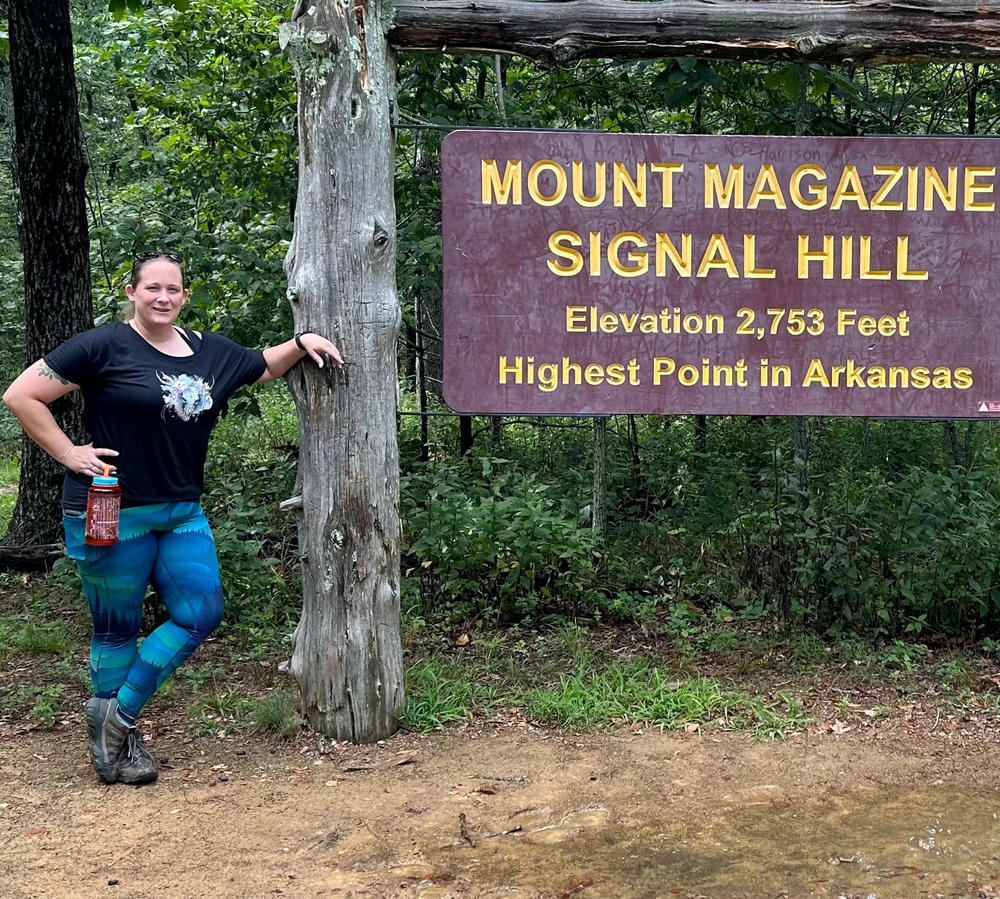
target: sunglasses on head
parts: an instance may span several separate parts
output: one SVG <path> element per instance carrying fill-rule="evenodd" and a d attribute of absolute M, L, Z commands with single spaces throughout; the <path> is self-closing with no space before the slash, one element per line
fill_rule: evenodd
<path fill-rule="evenodd" d="M 145 251 L 134 254 L 134 262 L 139 263 L 155 259 L 163 258 L 179 264 L 182 264 L 182 258 L 176 253 L 169 251 Z"/>

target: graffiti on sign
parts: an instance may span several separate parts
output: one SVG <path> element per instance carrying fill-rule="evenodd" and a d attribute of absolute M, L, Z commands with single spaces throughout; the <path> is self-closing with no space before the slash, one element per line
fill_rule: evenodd
<path fill-rule="evenodd" d="M 461 131 L 446 138 L 442 162 L 445 334 L 444 394 L 458 412 L 557 414 L 666 413 L 984 417 L 1000 415 L 1000 328 L 996 327 L 1000 244 L 995 140 L 978 138 L 828 138 Z"/>

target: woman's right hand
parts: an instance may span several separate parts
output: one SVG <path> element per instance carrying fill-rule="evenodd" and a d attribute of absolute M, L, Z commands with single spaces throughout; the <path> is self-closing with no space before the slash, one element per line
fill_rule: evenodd
<path fill-rule="evenodd" d="M 106 448 L 94 448 L 92 444 L 74 446 L 66 452 L 61 462 L 66 468 L 76 473 L 90 477 L 102 475 L 104 471 L 105 465 L 111 465 L 111 474 L 116 473 L 116 467 L 109 462 L 104 461 L 100 456 L 108 456 L 117 457 L 119 452 Z"/>

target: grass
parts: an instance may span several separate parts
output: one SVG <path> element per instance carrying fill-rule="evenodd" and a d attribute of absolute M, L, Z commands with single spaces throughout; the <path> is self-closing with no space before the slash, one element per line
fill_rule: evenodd
<path fill-rule="evenodd" d="M 62 654 L 69 652 L 73 648 L 74 638 L 67 624 L 61 620 L 37 623 L 31 622 L 23 626 L 14 636 L 14 641 L 17 648 L 29 655 Z"/>
<path fill-rule="evenodd" d="M 19 480 L 19 464 L 17 459 L 10 458 L 4 461 L 0 461 L 0 485 L 12 485 L 16 486 Z"/>
<path fill-rule="evenodd" d="M 260 696 L 248 694 L 244 687 L 238 686 L 224 690 L 200 694 L 189 708 L 192 730 L 198 735 L 213 736 L 222 732 L 256 732 L 263 735 L 289 740 L 298 733 L 302 724 L 297 697 L 286 690 L 279 689 Z"/>
<path fill-rule="evenodd" d="M 489 639 L 481 658 L 449 659 L 439 656 L 414 662 L 407 671 L 407 707 L 403 722 L 406 726 L 423 731 L 437 730 L 453 722 L 491 716 L 499 708 L 517 708 L 539 723 L 574 730 L 590 730 L 637 724 L 671 730 L 702 724 L 750 732 L 761 738 L 777 738 L 810 722 L 800 703 L 782 695 L 776 700 L 766 700 L 724 687 L 711 677 L 691 677 L 659 666 L 644 657 L 604 664 L 597 649 L 584 647 L 576 633 L 565 661 L 575 663 L 572 671 L 558 674 L 554 684 L 538 685 L 538 678 L 545 678 L 553 668 L 552 659 L 522 659 L 519 668 L 498 665 L 496 639 Z M 565 650 L 564 634 L 556 634 L 556 650 Z"/>
<path fill-rule="evenodd" d="M 201 735 L 214 735 L 220 732 L 254 732 L 286 740 L 294 737 L 301 728 L 302 720 L 297 696 L 282 686 L 268 688 L 234 680 L 231 670 L 220 671 L 216 666 L 209 663 L 199 665 L 196 660 L 181 667 L 174 679 L 165 686 L 173 686 L 166 693 L 168 700 L 173 701 L 176 693 L 188 689 L 194 698 L 189 707 L 192 730 Z M 162 688 L 157 698 L 165 694 Z"/>
<path fill-rule="evenodd" d="M 728 616 L 716 621 L 669 613 L 640 628 L 555 619 L 550 625 L 484 628 L 471 621 L 463 631 L 415 617 L 404 621 L 407 705 L 402 724 L 413 730 L 436 731 L 459 722 L 514 718 L 573 731 L 634 727 L 736 731 L 772 740 L 835 717 L 862 722 L 889 717 L 905 698 L 919 695 L 945 712 L 1000 707 L 996 689 L 997 646 L 989 642 L 978 651 L 897 641 L 867 642 L 857 638 L 833 641 Z M 288 648 L 275 645 L 271 631 L 227 626 L 178 671 L 154 700 L 158 713 L 180 714 L 195 735 L 236 734 L 288 740 L 302 732 L 297 692 L 275 673 Z M 87 693 L 87 617 L 82 601 L 55 576 L 30 584 L 10 575 L 0 575 L 0 674 L 18 668 L 17 687 L 0 696 L 0 715 L 49 727 Z"/>
<path fill-rule="evenodd" d="M 402 722 L 405 726 L 422 731 L 438 730 L 450 723 L 470 718 L 474 711 L 485 715 L 492 709 L 496 699 L 495 693 L 480 681 L 469 678 L 467 669 L 457 663 L 436 659 L 429 659 L 411 666 L 406 673 L 407 707 Z"/>
<path fill-rule="evenodd" d="M 289 739 L 295 736 L 303 725 L 297 697 L 287 692 L 275 692 L 257 701 L 251 713 L 254 727 L 258 732 L 284 739 Z"/>
<path fill-rule="evenodd" d="M 237 686 L 221 691 L 214 691 L 198 694 L 190 708 L 191 728 L 198 735 L 213 735 L 223 732 L 248 730 L 252 722 L 252 712 L 257 701 Z"/>
<path fill-rule="evenodd" d="M 0 534 L 5 533 L 9 525 L 16 500 L 16 490 L 19 480 L 19 465 L 16 459 L 11 459 L 4 461 L 0 461 Z"/>
<path fill-rule="evenodd" d="M 807 723 L 800 705 L 787 701 L 777 704 L 750 697 L 739 691 L 724 689 L 715 679 L 703 677 L 683 680 L 653 665 L 647 659 L 636 659 L 596 672 L 582 672 L 562 677 L 558 687 L 530 691 L 526 707 L 531 716 L 543 722 L 573 729 L 592 729 L 617 724 L 642 724 L 663 729 L 679 729 L 694 724 L 713 724 L 728 729 L 747 730 L 768 738 L 780 736 Z"/>
<path fill-rule="evenodd" d="M 17 575 L 0 573 L 0 667 L 25 658 L 65 655 L 73 650 L 84 635 L 83 630 L 72 620 L 78 608 L 44 588 L 27 584 Z"/>
<path fill-rule="evenodd" d="M 777 739 L 840 715 L 866 723 L 884 718 L 914 695 L 931 697 L 949 713 L 976 702 L 992 707 L 997 704 L 987 673 L 995 669 L 995 646 L 985 646 L 980 654 L 897 640 L 885 643 L 850 637 L 840 641 L 728 619 L 724 622 L 672 622 L 655 634 L 640 636 L 623 629 L 562 622 L 545 631 L 516 627 L 505 630 L 484 630 L 458 646 L 453 635 L 445 642 L 427 621 L 407 631 L 407 709 L 403 724 L 418 730 L 438 730 L 453 722 L 484 720 L 511 709 L 537 723 L 572 730 L 595 730 L 637 725 L 667 729 L 718 729 L 748 733 L 759 739 Z"/>

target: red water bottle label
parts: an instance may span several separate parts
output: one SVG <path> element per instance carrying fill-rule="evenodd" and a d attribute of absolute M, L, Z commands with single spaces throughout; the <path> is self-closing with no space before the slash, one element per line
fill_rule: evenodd
<path fill-rule="evenodd" d="M 117 491 L 113 492 L 97 492 L 91 491 L 88 496 L 88 503 L 85 528 L 85 542 L 92 545 L 110 545 L 116 542 L 118 538 L 121 499 Z"/>

